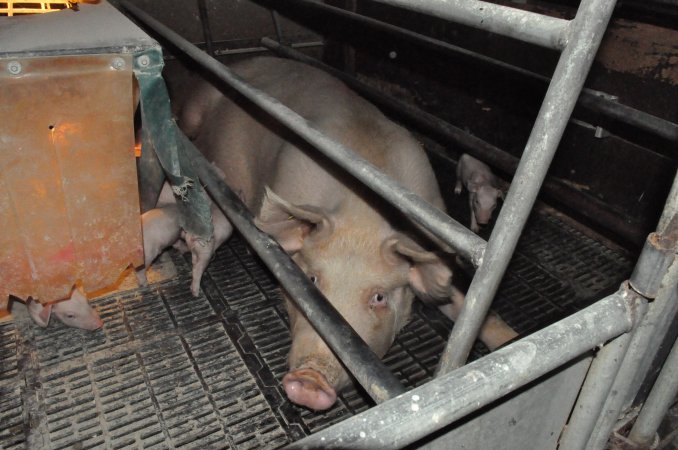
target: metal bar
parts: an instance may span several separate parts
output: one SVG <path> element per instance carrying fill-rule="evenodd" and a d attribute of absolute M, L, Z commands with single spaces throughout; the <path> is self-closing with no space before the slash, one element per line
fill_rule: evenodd
<path fill-rule="evenodd" d="M 334 162 L 389 202 L 417 224 L 454 249 L 462 256 L 476 264 L 480 262 L 485 245 L 485 241 L 432 205 L 380 172 L 374 165 L 360 157 L 345 146 L 330 139 L 324 135 L 311 123 L 265 93 L 248 85 L 225 66 L 143 12 L 127 1 L 121 1 L 122 5 L 136 17 L 182 52 L 234 89 L 320 151 Z"/>
<path fill-rule="evenodd" d="M 530 43 L 553 49 L 560 50 L 566 46 L 568 26 L 569 21 L 501 5 L 475 0 L 374 0 L 377 2 L 399 7 L 426 14 L 524 41 Z"/>
<path fill-rule="evenodd" d="M 283 37 L 282 28 L 280 23 L 278 11 L 271 9 L 270 11 L 276 34 L 277 39 L 279 42 L 283 42 Z"/>
<path fill-rule="evenodd" d="M 660 374 L 653 387 L 634 424 L 629 435 L 629 439 L 641 446 L 646 446 L 652 443 L 660 424 L 678 393 L 678 343 L 674 343 L 671 351 L 662 369 Z"/>
<path fill-rule="evenodd" d="M 597 353 L 588 373 L 573 410 L 572 415 L 560 439 L 559 450 L 579 450 L 584 448 L 593 430 L 596 420 L 600 414 L 625 354 L 628 350 L 632 335 L 632 331 L 619 336 L 607 344 Z M 647 307 L 645 303 L 643 312 L 643 316 Z"/>
<path fill-rule="evenodd" d="M 292 297 L 319 334 L 363 387 L 377 403 L 381 402 L 405 391 L 399 381 L 384 365 L 322 294 L 272 238 L 256 228 L 252 221 L 252 215 L 239 198 L 227 186 L 213 168 L 181 132 L 177 130 L 179 138 L 185 140 L 183 147 L 193 161 L 198 177 L 206 186 L 214 201 L 257 253 L 285 289 Z M 174 33 L 134 5 L 126 1 L 120 1 L 121 5 L 136 18 L 165 37 Z M 185 43 L 203 55 L 205 54 L 190 44 Z M 211 61 L 215 61 L 210 57 L 206 56 Z"/>
<path fill-rule="evenodd" d="M 596 112 L 602 113 L 606 116 L 614 119 L 673 142 L 678 142 L 678 125 L 669 121 L 611 100 L 601 100 L 600 94 L 584 89 L 579 100 L 579 104 Z"/>
<path fill-rule="evenodd" d="M 264 47 L 243 47 L 245 48 L 233 49 L 221 49 L 217 48 L 215 51 L 215 56 L 219 56 L 239 54 L 250 54 L 268 52 L 268 49 Z M 310 41 L 312 42 L 295 43 L 291 44 L 293 48 L 305 48 L 322 47 L 326 44 L 321 41 Z"/>
<path fill-rule="evenodd" d="M 604 447 L 613 428 L 622 411 L 629 408 L 651 366 L 652 361 L 678 311 L 678 256 L 674 255 L 674 260 L 666 272 L 656 298 L 649 306 L 648 311 L 631 341 L 629 350 L 624 358 L 594 429 L 586 448 L 600 449 Z M 646 258 L 640 258 L 639 261 L 651 261 Z M 674 235 L 673 244 L 675 249 L 676 238 Z M 666 202 L 669 210 L 670 202 Z"/>
<path fill-rule="evenodd" d="M 672 239 L 661 234 L 655 233 L 651 233 L 647 238 L 644 246 L 629 281 L 634 290 L 649 299 L 654 299 L 657 295 L 668 268 L 675 260 L 676 248 L 676 236 Z"/>
<path fill-rule="evenodd" d="M 515 174 L 519 159 L 483 140 L 430 114 L 402 101 L 392 98 L 348 75 L 311 57 L 265 37 L 261 41 L 263 46 L 270 49 L 283 56 L 297 60 L 322 69 L 343 81 L 353 89 L 372 101 L 393 111 L 400 116 L 404 117 L 417 126 L 461 147 L 469 154 L 508 174 Z M 543 191 L 556 200 L 572 208 L 595 223 L 633 242 L 640 242 L 645 237 L 642 229 L 631 224 L 627 217 L 623 217 L 613 211 L 601 201 L 574 188 L 564 180 L 557 177 L 548 176 L 544 182 Z"/>
<path fill-rule="evenodd" d="M 211 32 L 209 24 L 209 19 L 207 10 L 205 0 L 197 0 L 198 7 L 200 20 L 202 27 L 207 53 L 212 56 L 215 56 L 214 50 Z"/>
<path fill-rule="evenodd" d="M 599 2 L 595 0 L 583 0 L 572 23 L 570 42 L 561 55 L 551 83 L 525 148 L 524 152 L 487 246 L 483 259 L 469 287 L 464 304 L 441 359 L 440 372 L 444 373 L 464 364 L 502 278 L 564 131 L 615 5 L 615 1 Z"/>
<path fill-rule="evenodd" d="M 664 208 L 657 227 L 657 231 L 662 234 L 669 234 L 673 231 L 678 230 L 678 171 L 677 171 Z"/>
<path fill-rule="evenodd" d="M 288 449 L 343 448 L 359 449 L 390 448 L 401 448 L 422 438 L 534 380 L 591 349 L 600 343 L 629 331 L 637 320 L 637 307 L 642 303 L 631 290 L 621 290 L 616 293 L 552 325 L 496 351 L 459 369 L 441 376 L 400 396 L 289 445 Z"/>
<path fill-rule="evenodd" d="M 363 24 L 378 30 L 412 40 L 424 46 L 438 51 L 442 50 L 472 58 L 514 73 L 546 83 L 550 83 L 550 78 L 467 49 L 402 28 L 365 16 L 323 3 L 318 0 L 294 0 L 294 2 Z M 656 135 L 674 142 L 678 142 L 678 125 L 666 120 L 622 104 L 618 102 L 616 97 L 600 91 L 584 88 L 579 98 L 578 103 L 586 108 Z"/>

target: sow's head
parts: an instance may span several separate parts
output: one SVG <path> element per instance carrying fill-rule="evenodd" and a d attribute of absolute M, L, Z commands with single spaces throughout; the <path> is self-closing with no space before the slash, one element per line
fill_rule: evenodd
<path fill-rule="evenodd" d="M 407 236 L 394 232 L 382 217 L 365 203 L 344 205 L 332 211 L 310 206 L 294 205 L 267 190 L 257 221 L 257 227 L 273 236 L 354 329 L 378 356 L 382 357 L 391 346 L 397 333 L 408 322 L 415 293 L 424 298 L 450 298 L 452 272 L 437 255 L 425 250 Z M 286 301 L 290 319 L 292 343 L 288 361 L 290 371 L 282 378 L 285 391 L 292 402 L 317 410 L 328 409 L 335 403 L 337 392 L 348 384 L 350 379 L 346 371 L 294 303 L 286 295 Z"/>

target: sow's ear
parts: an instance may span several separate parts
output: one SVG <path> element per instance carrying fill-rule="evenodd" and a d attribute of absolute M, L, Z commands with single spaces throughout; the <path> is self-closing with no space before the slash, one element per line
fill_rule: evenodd
<path fill-rule="evenodd" d="M 332 223 L 321 209 L 306 205 L 300 206 L 294 205 L 284 200 L 267 187 L 260 212 L 255 220 L 255 224 L 258 228 L 274 237 L 286 252 L 292 254 L 300 250 L 306 237 L 311 233 L 331 233 Z"/>
<path fill-rule="evenodd" d="M 442 300 L 449 301 L 452 291 L 452 272 L 442 259 L 434 253 L 425 250 L 411 239 L 403 235 L 398 235 L 387 240 L 384 244 L 387 256 L 404 258 L 409 261 L 410 265 L 408 280 L 412 288 L 419 297 L 425 300 Z"/>
<path fill-rule="evenodd" d="M 52 304 L 44 305 L 28 296 L 26 303 L 30 317 L 40 326 L 43 327 L 47 327 L 50 319 L 52 307 Z"/>

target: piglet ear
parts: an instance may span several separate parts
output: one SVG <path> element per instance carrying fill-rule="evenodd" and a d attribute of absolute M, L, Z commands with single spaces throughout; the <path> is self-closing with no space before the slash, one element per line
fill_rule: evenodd
<path fill-rule="evenodd" d="M 51 304 L 46 305 L 42 305 L 39 301 L 34 300 L 29 296 L 26 302 L 29 314 L 34 321 L 41 327 L 47 327 L 50 319 L 52 308 Z"/>
<path fill-rule="evenodd" d="M 327 215 L 319 208 L 306 205 L 300 206 L 292 204 L 284 200 L 267 187 L 261 209 L 255 221 L 256 226 L 276 239 L 286 252 L 293 254 L 301 249 L 305 238 L 312 233 L 317 234 L 331 233 L 333 226 Z"/>
<path fill-rule="evenodd" d="M 503 200 L 505 199 L 505 194 L 503 190 L 498 188 L 497 190 L 498 196 L 497 194 L 498 198 L 499 198 Z"/>
<path fill-rule="evenodd" d="M 410 263 L 408 278 L 410 285 L 420 299 L 431 301 L 449 301 L 452 291 L 452 272 L 444 261 L 435 253 L 425 250 L 410 238 L 400 234 L 388 239 L 384 243 L 385 254 L 387 258 L 391 257 L 404 258 Z"/>

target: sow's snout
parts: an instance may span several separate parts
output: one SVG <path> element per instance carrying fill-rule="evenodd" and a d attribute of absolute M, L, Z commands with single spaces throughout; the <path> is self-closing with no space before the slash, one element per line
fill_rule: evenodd
<path fill-rule="evenodd" d="M 324 375 L 313 369 L 299 369 L 290 372 L 285 375 L 282 380 L 285 391 L 289 399 L 294 403 L 316 410 L 324 410 L 328 409 L 335 403 L 337 395 L 335 390 L 327 381 Z"/>

